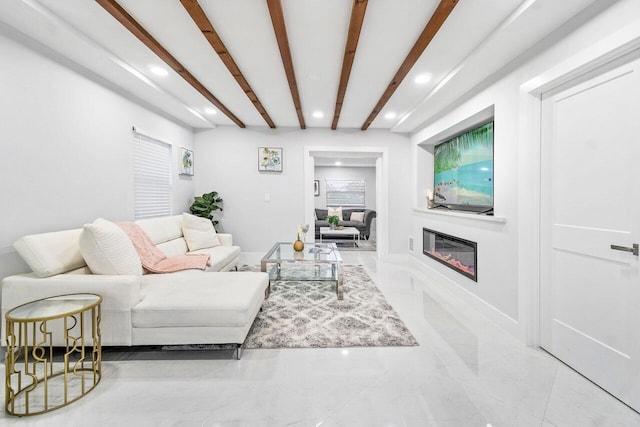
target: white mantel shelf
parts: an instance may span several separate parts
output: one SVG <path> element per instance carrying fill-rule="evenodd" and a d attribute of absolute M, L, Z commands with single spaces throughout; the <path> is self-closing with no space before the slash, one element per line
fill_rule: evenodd
<path fill-rule="evenodd" d="M 480 221 L 500 223 L 506 223 L 506 218 L 502 217 L 493 216 L 487 215 L 480 215 L 475 213 L 471 213 L 451 211 L 437 209 L 417 208 L 413 208 L 414 212 L 417 212 L 432 215 L 438 215 L 449 216 L 468 219 Z"/>

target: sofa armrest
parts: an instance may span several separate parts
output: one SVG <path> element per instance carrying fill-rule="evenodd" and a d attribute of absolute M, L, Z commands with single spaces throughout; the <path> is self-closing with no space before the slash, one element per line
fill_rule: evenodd
<path fill-rule="evenodd" d="M 368 224 L 366 225 L 369 226 L 371 222 L 376 216 L 376 211 L 374 210 L 368 210 L 368 209 L 364 211 L 364 222 Z"/>
<path fill-rule="evenodd" d="M 37 277 L 34 273 L 10 276 L 3 279 L 1 303 L 3 312 L 25 303 L 44 298 L 73 293 L 94 293 L 102 296 L 103 300 L 101 305 L 104 310 L 129 310 L 140 302 L 140 276 L 130 275 L 103 275 L 81 274 L 61 274 L 45 278 Z"/>
<path fill-rule="evenodd" d="M 232 234 L 222 233 L 217 233 L 217 235 L 222 246 L 233 246 L 233 241 Z"/>
<path fill-rule="evenodd" d="M 366 227 L 366 235 L 369 236 L 371 231 L 370 228 L 371 228 L 371 224 L 373 220 L 376 216 L 376 211 L 374 210 L 365 210 L 364 216 L 364 220 Z"/>

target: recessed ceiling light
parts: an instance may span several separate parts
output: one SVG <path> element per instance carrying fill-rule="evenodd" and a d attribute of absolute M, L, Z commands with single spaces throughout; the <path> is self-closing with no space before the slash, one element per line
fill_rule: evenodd
<path fill-rule="evenodd" d="M 210 108 L 205 108 L 204 111 L 206 114 L 213 115 L 217 114 L 217 111 L 215 109 L 208 107 Z"/>
<path fill-rule="evenodd" d="M 163 77 L 168 75 L 168 71 L 162 67 L 151 65 L 150 67 L 149 65 L 149 70 L 154 74 L 158 76 L 162 76 Z"/>
<path fill-rule="evenodd" d="M 324 113 L 321 111 L 317 110 L 313 112 L 312 115 L 315 118 L 322 118 L 324 117 Z"/>
<path fill-rule="evenodd" d="M 428 83 L 431 79 L 431 74 L 427 73 L 423 73 L 425 74 L 421 74 L 415 77 L 414 82 L 418 84 L 423 84 Z"/>
<path fill-rule="evenodd" d="M 341 166 L 342 163 L 339 161 L 337 161 L 333 164 L 336 166 Z"/>
<path fill-rule="evenodd" d="M 385 119 L 394 119 L 396 117 L 396 113 L 394 112 L 387 112 L 384 116 Z"/>

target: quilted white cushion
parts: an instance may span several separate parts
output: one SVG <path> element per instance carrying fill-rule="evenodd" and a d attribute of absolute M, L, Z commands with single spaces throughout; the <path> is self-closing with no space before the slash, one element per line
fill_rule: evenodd
<path fill-rule="evenodd" d="M 80 245 L 80 251 L 88 266 L 94 274 L 137 275 L 142 275 L 142 266 L 138 255 L 131 241 L 125 232 L 118 225 L 98 217 L 92 224 L 86 224 L 83 228 L 79 241 Z"/>
<path fill-rule="evenodd" d="M 364 212 L 352 212 L 350 217 L 350 221 L 357 222 L 364 222 Z"/>
<path fill-rule="evenodd" d="M 215 228 L 209 219 L 200 217 L 186 213 L 183 213 L 182 224 L 183 234 L 190 252 L 200 249 L 215 247 L 221 244 L 216 234 Z"/>
<path fill-rule="evenodd" d="M 175 274 L 163 274 L 147 275 L 142 278 L 141 301 L 132 308 L 132 323 L 135 328 L 211 327 L 236 327 L 251 324 L 259 307 L 264 299 L 264 292 L 268 285 L 268 275 L 264 273 L 252 272 L 235 273 L 231 272 L 203 273 L 182 272 Z"/>
<path fill-rule="evenodd" d="M 23 259 L 38 277 L 48 277 L 76 269 L 82 267 L 85 263 L 80 252 L 78 244 L 81 229 L 69 230 L 38 234 L 24 236 L 14 243 L 14 247 Z"/>
<path fill-rule="evenodd" d="M 339 217 L 339 221 L 343 221 L 343 216 L 342 207 L 332 208 L 333 207 L 328 207 L 328 212 L 327 217 L 333 216 L 337 216 Z"/>
<path fill-rule="evenodd" d="M 182 228 L 182 215 L 171 216 L 145 219 L 135 221 L 151 239 L 154 244 L 158 245 L 162 243 L 167 242 L 183 237 Z"/>

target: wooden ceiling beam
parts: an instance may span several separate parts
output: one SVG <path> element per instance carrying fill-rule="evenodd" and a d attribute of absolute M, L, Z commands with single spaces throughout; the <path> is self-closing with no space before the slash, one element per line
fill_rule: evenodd
<path fill-rule="evenodd" d="M 352 67 L 367 6 L 369 0 L 353 0 L 353 3 L 350 22 L 344 55 L 334 114 L 333 121 L 331 128 L 336 130 Z"/>
<path fill-rule="evenodd" d="M 300 98 L 291 55 L 281 2 L 280 0 L 267 0 L 270 15 L 276 38 L 279 48 L 283 64 L 292 96 L 301 129 L 306 129 L 305 121 L 303 116 Z"/>
<path fill-rule="evenodd" d="M 246 128 L 245 124 L 239 119 L 223 104 L 194 76 L 174 57 L 148 32 L 115 0 L 95 0 L 101 6 L 162 60 L 209 101 L 241 128 Z"/>
<path fill-rule="evenodd" d="M 204 36 L 209 42 L 211 46 L 218 55 L 229 71 L 236 80 L 238 84 L 271 129 L 276 127 L 266 110 L 249 84 L 229 52 L 202 8 L 197 0 L 180 0 L 183 6 L 191 17 Z"/>
<path fill-rule="evenodd" d="M 397 89 L 403 80 L 418 60 L 421 55 L 433 39 L 456 5 L 460 0 L 441 0 L 434 13 L 428 22 L 418 39 L 401 65 L 373 110 L 362 126 L 361 130 L 367 130 L 374 120 Z"/>

